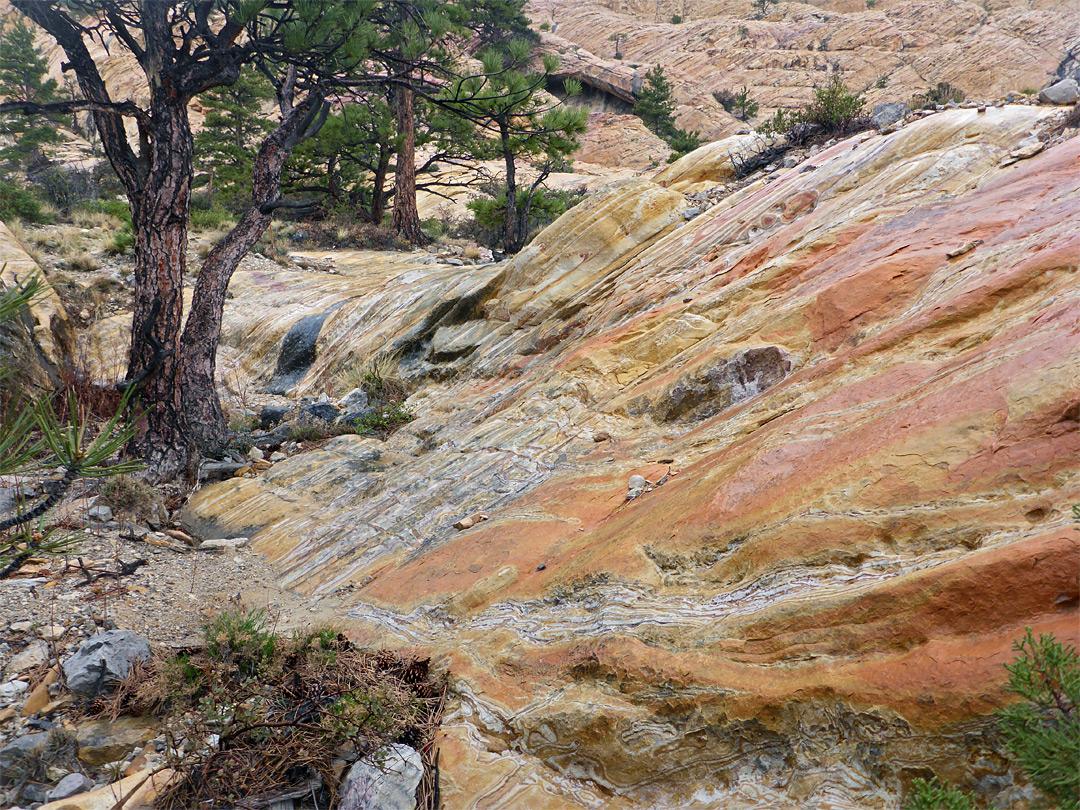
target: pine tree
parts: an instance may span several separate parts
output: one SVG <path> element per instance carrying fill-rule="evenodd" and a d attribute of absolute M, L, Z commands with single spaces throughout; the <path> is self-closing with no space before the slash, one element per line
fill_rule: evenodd
<path fill-rule="evenodd" d="M 699 134 L 678 128 L 675 122 L 675 110 L 676 106 L 672 86 L 665 76 L 661 65 L 657 65 L 646 73 L 646 83 L 639 96 L 633 111 L 651 131 L 667 142 L 674 152 L 669 160 L 673 160 L 697 148 L 701 143 Z"/>
<path fill-rule="evenodd" d="M 14 24 L 0 32 L 0 101 L 27 101 L 39 104 L 51 102 L 56 95 L 57 83 L 52 79 L 46 79 L 47 65 L 43 55 L 34 45 L 34 31 L 19 18 Z M 55 121 L 43 118 L 33 118 L 16 113 L 0 116 L 0 134 L 14 140 L 12 144 L 0 150 L 0 164 L 10 169 L 23 168 L 39 156 L 43 145 L 59 140 Z"/>
<path fill-rule="evenodd" d="M 469 77 L 453 86 L 446 99 L 448 103 L 460 103 L 462 114 L 477 122 L 487 140 L 486 149 L 492 156 L 502 159 L 505 170 L 503 245 L 508 252 L 518 252 L 526 244 L 531 205 L 543 181 L 579 146 L 577 136 L 585 131 L 588 110 L 548 102 L 539 92 L 546 86 L 546 76 L 557 67 L 554 57 L 545 56 L 542 71 L 530 69 L 531 45 L 522 39 L 506 43 L 505 49 L 488 48 L 479 55 L 486 75 Z M 517 177 L 518 162 L 524 158 L 539 161 L 536 177 L 529 187 L 519 187 Z M 570 94 L 580 90 L 580 86 L 569 80 L 565 85 Z M 485 145 L 480 145 L 478 152 L 484 155 Z"/>
<path fill-rule="evenodd" d="M 251 191 L 251 175 L 258 144 L 267 133 L 274 129 L 274 124 L 267 120 L 262 111 L 263 104 L 274 98 L 273 90 L 266 78 L 250 67 L 242 71 L 235 85 L 216 87 L 200 98 L 205 116 L 202 130 L 194 137 L 196 169 L 209 174 L 211 198 L 233 208 L 247 199 Z"/>

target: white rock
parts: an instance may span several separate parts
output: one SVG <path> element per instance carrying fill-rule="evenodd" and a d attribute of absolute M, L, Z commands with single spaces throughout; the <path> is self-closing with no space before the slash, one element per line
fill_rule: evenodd
<path fill-rule="evenodd" d="M 628 489 L 644 489 L 648 483 L 644 477 L 640 475 L 632 475 L 628 482 Z"/>
<path fill-rule="evenodd" d="M 286 454 L 280 451 L 274 451 L 269 458 L 270 461 L 276 463 L 284 460 L 288 457 Z"/>
<path fill-rule="evenodd" d="M 103 504 L 92 506 L 88 511 L 88 515 L 91 520 L 102 522 L 110 522 L 113 518 L 113 512 L 111 508 Z"/>
<path fill-rule="evenodd" d="M 368 396 L 361 388 L 355 388 L 338 401 L 338 407 L 346 413 L 362 410 L 368 406 Z"/>
<path fill-rule="evenodd" d="M 54 641 L 60 639 L 66 632 L 67 628 L 62 625 L 54 624 L 56 625 L 44 625 L 36 629 L 37 633 L 40 638 L 46 641 Z"/>
<path fill-rule="evenodd" d="M 1075 104 L 1080 98 L 1080 86 L 1074 79 L 1066 78 L 1042 90 L 1038 97 L 1040 102 L 1048 104 L 1063 105 Z"/>
<path fill-rule="evenodd" d="M 338 806 L 340 810 L 414 810 L 416 804 L 415 791 L 423 775 L 423 761 L 418 751 L 406 745 L 394 744 L 377 752 L 375 762 L 360 760 L 353 765 L 343 783 Z"/>
<path fill-rule="evenodd" d="M 19 680 L 12 680 L 0 685 L 0 701 L 4 701 L 9 702 L 25 693 L 29 687 L 29 683 Z"/>
<path fill-rule="evenodd" d="M 252 447 L 249 451 L 247 455 L 249 459 L 254 460 L 260 460 L 264 458 L 263 451 L 257 447 Z"/>
<path fill-rule="evenodd" d="M 239 537 L 235 538 L 222 538 L 206 540 L 200 544 L 199 549 L 205 550 L 222 549 L 235 549 L 240 548 L 248 544 L 250 538 L 244 537 Z"/>
<path fill-rule="evenodd" d="M 46 662 L 49 658 L 49 649 L 45 641 L 35 640 L 19 653 L 13 656 L 6 667 L 6 671 L 11 674 L 25 673 Z"/>

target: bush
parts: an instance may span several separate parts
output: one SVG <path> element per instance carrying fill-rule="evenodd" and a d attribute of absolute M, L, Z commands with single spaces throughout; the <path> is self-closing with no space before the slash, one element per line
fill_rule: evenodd
<path fill-rule="evenodd" d="M 974 810 L 971 798 L 954 786 L 938 783 L 936 777 L 928 782 L 922 779 L 915 779 L 905 799 L 904 810 Z"/>
<path fill-rule="evenodd" d="M 715 91 L 713 95 L 714 99 L 723 106 L 726 111 L 740 120 L 746 121 L 757 116 L 759 109 L 759 104 L 750 97 L 748 88 L 744 86 L 738 93 L 728 90 Z"/>
<path fill-rule="evenodd" d="M 1024 636 L 1012 645 L 1017 657 L 1006 668 L 1010 675 L 1009 690 L 1026 700 L 1008 707 L 1000 712 L 1000 728 L 1009 751 L 1025 771 L 1032 783 L 1055 801 L 1062 810 L 1076 810 L 1080 805 L 1080 706 L 1080 659 L 1074 646 L 1058 643 L 1053 636 L 1042 634 L 1037 641 L 1028 627 Z"/>
<path fill-rule="evenodd" d="M 118 514 L 127 515 L 140 520 L 155 516 L 159 506 L 165 502 L 160 492 L 142 479 L 132 475 L 120 475 L 103 482 L 99 490 L 99 498 Z"/>
<path fill-rule="evenodd" d="M 44 223 L 50 219 L 42 212 L 41 202 L 32 194 L 9 181 L 0 180 L 0 221 L 10 222 L 16 220 L 21 220 L 34 223 Z"/>
<path fill-rule="evenodd" d="M 231 225 L 234 221 L 231 213 L 222 208 L 197 209 L 193 206 L 190 213 L 189 223 L 193 229 L 206 230 L 219 229 L 227 225 Z"/>
<path fill-rule="evenodd" d="M 960 89 L 953 86 L 947 82 L 939 82 L 935 87 L 928 89 L 924 94 L 917 94 L 913 96 L 909 105 L 913 109 L 921 109 L 954 102 L 958 103 L 966 99 L 966 94 Z"/>
<path fill-rule="evenodd" d="M 826 85 L 815 90 L 813 101 L 800 110 L 778 110 L 773 117 L 759 127 L 757 131 L 766 136 L 781 137 L 796 145 L 837 136 L 843 136 L 867 127 L 869 122 L 862 112 L 866 100 L 859 94 L 849 92 L 839 74 L 834 74 Z"/>
<path fill-rule="evenodd" d="M 134 238 L 130 223 L 126 223 L 120 230 L 113 234 L 105 244 L 104 248 L 107 254 L 114 256 L 126 254 L 129 249 L 134 245 Z"/>
<path fill-rule="evenodd" d="M 385 652 L 371 653 L 358 650 L 339 632 L 327 627 L 280 637 L 270 631 L 265 611 L 227 612 L 204 626 L 205 648 L 139 662 L 115 693 L 96 702 L 91 711 L 104 716 L 160 714 L 165 724 L 165 761 L 175 774 L 154 805 L 164 810 L 199 807 L 261 806 L 258 799 L 301 789 L 317 807 L 337 807 L 337 792 L 350 762 L 370 756 L 393 741 L 405 741 L 423 752 L 425 767 L 433 768 L 434 737 L 442 712 L 446 684 L 430 678 L 427 661 Z M 421 807 L 433 806 L 431 790 L 420 791 Z"/>
<path fill-rule="evenodd" d="M 529 204 L 529 214 L 526 228 L 531 234 L 551 223 L 569 209 L 584 199 L 585 191 L 558 191 L 541 188 L 531 189 L 524 187 L 517 189 L 517 204 L 519 213 Z M 506 187 L 495 189 L 489 186 L 486 194 L 467 203 L 469 210 L 473 212 L 477 228 L 473 235 L 478 241 L 490 247 L 500 247 L 504 232 L 503 227 L 506 211 Z"/>
<path fill-rule="evenodd" d="M 670 24 L 681 24 L 683 20 L 681 16 L 675 13 L 670 19 Z"/>

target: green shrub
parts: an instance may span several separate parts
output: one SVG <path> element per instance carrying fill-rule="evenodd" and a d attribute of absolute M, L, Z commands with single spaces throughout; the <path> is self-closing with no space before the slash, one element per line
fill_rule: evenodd
<path fill-rule="evenodd" d="M 746 121 L 756 116 L 759 110 L 759 104 L 750 97 L 748 88 L 744 86 L 739 92 L 728 90 L 715 91 L 712 95 L 717 102 L 721 104 L 728 113 L 741 120 Z"/>
<path fill-rule="evenodd" d="M 277 639 L 266 627 L 267 613 L 262 609 L 256 609 L 245 613 L 238 611 L 228 611 L 221 614 L 203 628 L 207 654 L 216 661 L 232 663 L 242 677 L 250 677 L 261 671 L 275 654 Z"/>
<path fill-rule="evenodd" d="M 539 24 L 539 30 L 544 32 L 550 31 L 551 26 L 548 22 L 544 22 Z"/>
<path fill-rule="evenodd" d="M 670 24 L 681 24 L 683 20 L 681 16 L 675 13 L 670 19 Z"/>
<path fill-rule="evenodd" d="M 519 213 L 528 205 L 529 211 L 527 230 L 532 233 L 552 222 L 584 198 L 584 191 L 563 191 L 540 188 L 532 189 L 523 186 L 517 190 L 517 204 Z M 478 230 L 473 235 L 481 242 L 491 247 L 499 247 L 503 234 L 503 224 L 506 214 L 506 189 L 502 187 L 496 190 L 489 187 L 486 194 L 467 203 L 469 210 L 473 212 Z"/>
<path fill-rule="evenodd" d="M 792 143 L 805 143 L 812 140 L 820 140 L 830 137 L 846 135 L 866 127 L 868 122 L 862 111 L 865 104 L 864 96 L 849 91 L 839 74 L 834 74 L 825 86 L 817 88 L 810 103 L 798 110 L 779 110 L 758 128 L 758 132 L 767 136 L 783 137 Z"/>
<path fill-rule="evenodd" d="M 883 74 L 878 77 L 875 83 L 875 87 L 878 89 L 885 89 L 888 85 L 889 81 L 889 77 L 887 74 Z"/>
<path fill-rule="evenodd" d="M 362 417 L 355 420 L 350 424 L 354 432 L 360 435 L 380 434 L 391 432 L 395 429 L 414 420 L 416 415 L 407 407 L 400 403 L 394 403 L 386 407 L 378 408 Z"/>
<path fill-rule="evenodd" d="M 956 787 L 946 784 L 939 783 L 936 777 L 928 782 L 922 779 L 915 779 L 905 799 L 904 810 L 974 810 L 971 798 Z"/>
<path fill-rule="evenodd" d="M 10 222 L 16 220 L 21 220 L 34 223 L 43 223 L 49 220 L 43 213 L 40 201 L 31 193 L 9 181 L 0 180 L 0 221 Z"/>
<path fill-rule="evenodd" d="M 193 229 L 208 230 L 215 229 L 219 229 L 227 225 L 231 225 L 234 220 L 231 213 L 221 208 L 212 208 L 203 210 L 192 207 L 190 214 L 190 224 Z"/>
<path fill-rule="evenodd" d="M 131 228 L 130 223 L 126 223 L 120 230 L 115 233 L 106 242 L 104 246 L 106 253 L 113 256 L 124 255 L 134 245 L 134 237 Z"/>
<path fill-rule="evenodd" d="M 1009 690 L 1026 699 L 1001 711 L 999 725 L 1008 749 L 1034 785 L 1053 799 L 1062 810 L 1076 810 L 1080 805 L 1080 660 L 1075 647 L 1057 642 L 1053 635 L 1041 634 L 1037 641 L 1028 627 L 1024 636 L 1012 645 L 1017 657 L 1006 668 L 1010 675 Z"/>
<path fill-rule="evenodd" d="M 922 94 L 917 94 L 913 96 L 909 105 L 914 109 L 928 108 L 953 102 L 959 103 L 966 98 L 966 94 L 960 89 L 953 86 L 947 82 L 942 81 Z"/>

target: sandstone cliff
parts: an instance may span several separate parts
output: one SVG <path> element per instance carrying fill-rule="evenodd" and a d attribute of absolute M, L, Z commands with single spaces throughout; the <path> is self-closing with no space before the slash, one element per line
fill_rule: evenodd
<path fill-rule="evenodd" d="M 1068 62 L 1080 39 L 1080 5 L 1061 0 L 1034 5 L 997 0 L 978 3 L 937 0 L 817 0 L 811 3 L 776 2 L 763 17 L 749 0 L 586 0 L 530 0 L 529 12 L 534 23 L 554 25 L 558 42 L 549 46 L 576 65 L 597 65 L 592 70 L 622 86 L 630 81 L 617 76 L 642 76 L 652 65 L 661 64 L 677 91 L 679 124 L 714 140 L 747 126 L 728 115 L 712 96 L 713 91 L 747 88 L 762 107 L 760 117 L 779 107 L 797 107 L 810 99 L 813 89 L 839 70 L 850 89 L 865 90 L 870 103 L 908 98 L 945 80 L 975 98 L 996 98 L 1012 91 L 1039 90 Z M 614 62 L 614 35 L 621 36 L 622 62 Z M 668 22 L 675 13 L 684 19 L 679 25 Z"/>
<path fill-rule="evenodd" d="M 465 269 L 425 263 L 421 256 L 340 255 L 340 275 L 238 272 L 225 320 L 224 348 L 258 382 L 272 374 L 280 339 L 298 317 L 325 312 L 314 362 L 299 391 L 319 391 L 345 365 L 389 354 L 418 386 L 410 401 L 419 418 L 387 441 L 345 435 L 252 479 L 234 479 L 199 491 L 188 508 L 188 527 L 204 536 L 247 535 L 281 567 L 286 583 L 316 597 L 334 592 L 354 605 L 342 622 L 360 641 L 428 650 L 449 667 L 454 696 L 442 737 L 442 792 L 447 808 L 896 807 L 909 779 L 934 771 L 1006 806 L 1024 806 L 1031 796 L 989 732 L 1014 640 L 1026 626 L 1077 641 L 1078 537 L 1070 506 L 1080 500 L 1080 194 L 1076 182 L 1080 137 L 1066 140 L 1018 162 L 1008 155 L 1058 114 L 1046 108 L 1011 107 L 940 112 L 887 135 L 864 134 L 829 147 L 803 164 L 741 188 L 692 219 L 679 179 L 724 181 L 708 148 L 668 171 L 668 189 L 642 178 L 615 184 L 566 214 L 510 263 Z M 451 524 L 480 509 L 491 519 L 459 533 Z"/>

